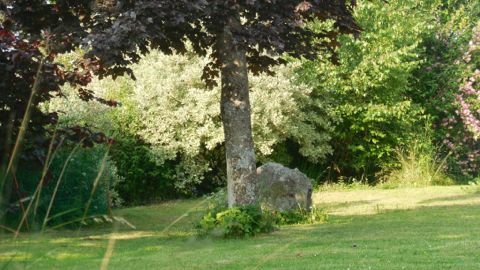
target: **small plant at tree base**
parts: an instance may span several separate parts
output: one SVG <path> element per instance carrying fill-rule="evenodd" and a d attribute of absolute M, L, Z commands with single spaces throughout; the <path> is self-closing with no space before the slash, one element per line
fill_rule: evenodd
<path fill-rule="evenodd" d="M 253 236 L 260 233 L 266 233 L 274 231 L 277 227 L 276 217 L 270 212 L 262 210 L 260 206 L 256 205 L 246 205 L 248 206 L 235 207 L 219 212 L 208 212 L 201 220 L 198 226 L 199 229 L 202 234 L 208 234 L 216 236 L 222 236 L 228 238 L 236 238 L 248 236 Z"/>
<path fill-rule="evenodd" d="M 227 193 L 226 189 L 220 189 L 220 190 L 216 192 L 211 194 L 208 198 L 208 205 L 207 212 L 216 213 L 220 212 L 227 209 L 228 208 L 228 204 Z"/>
<path fill-rule="evenodd" d="M 197 225 L 197 229 L 201 235 L 209 235 L 230 238 L 236 238 L 249 236 L 253 236 L 260 233 L 268 233 L 277 229 L 280 225 L 297 224 L 304 224 L 323 223 L 327 221 L 327 215 L 324 210 L 313 206 L 311 210 L 306 210 L 299 208 L 299 210 L 282 212 L 278 211 L 273 211 L 263 208 L 259 205 L 250 205 L 226 209 L 228 208 L 225 189 L 209 196 L 209 201 L 208 210 Z"/>

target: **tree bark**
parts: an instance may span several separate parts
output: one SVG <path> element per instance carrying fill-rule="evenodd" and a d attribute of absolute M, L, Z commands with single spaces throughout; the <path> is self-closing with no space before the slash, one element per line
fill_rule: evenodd
<path fill-rule="evenodd" d="M 229 207 L 240 205 L 246 205 L 255 203 L 256 198 L 255 194 L 256 162 L 252 133 L 251 120 L 251 113 L 248 84 L 248 74 L 245 50 L 235 44 L 232 32 L 241 27 L 239 19 L 232 17 L 229 20 L 223 31 L 218 37 L 217 47 L 222 65 L 221 70 L 221 113 L 224 130 L 226 155 L 228 195 L 228 201 Z"/>

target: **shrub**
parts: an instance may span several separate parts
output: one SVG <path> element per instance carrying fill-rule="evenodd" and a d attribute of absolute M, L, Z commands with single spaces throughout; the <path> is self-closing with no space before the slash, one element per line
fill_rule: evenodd
<path fill-rule="evenodd" d="M 190 54 L 184 55 L 165 55 L 154 50 L 137 64 L 132 66 L 137 78 L 136 82 L 127 78 L 95 80 L 89 87 L 100 97 L 119 101 L 122 105 L 117 108 L 108 108 L 96 102 L 85 103 L 75 96 L 73 91 L 64 88 L 67 99 L 59 98 L 53 100 L 45 106 L 50 111 L 62 111 L 66 113 L 60 116 L 62 124 L 81 123 L 98 129 L 120 140 L 119 135 L 126 134 L 141 143 L 161 169 L 166 163 L 170 178 L 179 194 L 194 195 L 198 190 L 209 192 L 220 185 L 224 185 L 225 178 L 212 176 L 224 175 L 223 132 L 219 108 L 220 94 L 219 87 L 209 90 L 201 79 L 203 68 L 209 59 Z M 322 161 L 331 151 L 329 144 L 332 118 L 328 113 L 329 105 L 321 99 L 311 101 L 312 92 L 310 88 L 295 81 L 293 72 L 295 64 L 275 67 L 276 76 L 252 76 L 250 83 L 252 104 L 253 132 L 259 159 L 262 163 L 272 155 L 276 146 L 290 139 L 298 145 L 298 153 L 303 157 L 316 163 Z M 133 174 L 130 172 L 121 172 L 126 168 L 134 168 L 133 164 L 127 165 L 128 159 L 121 162 L 127 166 L 118 166 L 122 175 Z M 148 161 L 142 170 L 152 169 Z M 133 160 L 142 159 L 136 156 Z"/>
<path fill-rule="evenodd" d="M 414 187 L 436 185 L 446 185 L 454 183 L 445 173 L 446 169 L 446 158 L 441 158 L 433 145 L 432 145 L 430 137 L 426 138 L 426 139 L 414 141 L 406 150 L 398 150 L 397 155 L 400 168 L 394 169 L 387 173 L 382 182 L 381 186 L 385 188 L 400 187 Z"/>
<path fill-rule="evenodd" d="M 324 210 L 314 207 L 309 211 L 300 209 L 293 211 L 281 212 L 269 210 L 258 205 L 251 205 L 232 208 L 228 209 L 227 200 L 227 195 L 224 189 L 218 192 L 213 194 L 208 198 L 209 202 L 207 211 L 197 225 L 198 230 L 201 235 L 207 235 L 219 236 L 228 238 L 233 237 L 240 237 L 253 236 L 260 233 L 265 233 L 272 232 L 281 225 L 294 224 L 304 224 L 321 223 L 326 222 L 327 216 Z"/>
<path fill-rule="evenodd" d="M 328 160 L 328 171 L 325 175 L 335 180 L 342 176 L 373 181 L 376 175 L 383 167 L 396 167 L 395 149 L 409 145 L 417 132 L 419 127 L 423 127 L 425 119 L 423 109 L 414 103 L 406 94 L 410 88 L 410 82 L 413 78 L 412 73 L 422 62 L 418 55 L 422 48 L 419 43 L 421 36 L 434 19 L 431 10 L 432 1 L 421 2 L 414 0 L 393 0 L 386 5 L 380 1 L 359 1 L 355 11 L 356 20 L 362 29 L 361 37 L 343 36 L 338 40 L 342 45 L 337 50 L 339 61 L 338 66 L 325 60 L 332 56 L 327 53 L 320 54 L 316 60 L 304 62 L 302 66 L 297 72 L 301 81 L 313 87 L 313 99 L 330 100 L 332 109 L 329 114 L 336 116 L 340 121 L 335 122 L 331 143 L 333 154 Z M 318 23 L 309 26 L 315 29 L 325 29 L 332 26 Z"/>
<path fill-rule="evenodd" d="M 112 161 L 118 169 L 118 174 L 123 178 L 128 180 L 119 183 L 116 187 L 117 192 L 124 201 L 126 205 L 137 205 L 156 202 L 163 200 L 176 198 L 179 194 L 175 189 L 174 176 L 176 172 L 174 167 L 178 164 L 174 161 L 169 161 L 159 166 L 150 155 L 149 146 L 137 138 L 125 134 L 121 136 L 117 136 L 116 142 L 112 147 L 110 152 Z"/>
<path fill-rule="evenodd" d="M 270 212 L 262 210 L 260 206 L 256 205 L 250 205 L 248 206 L 236 207 L 218 212 L 209 212 L 203 217 L 199 223 L 199 229 L 202 234 L 210 234 L 216 236 L 222 236 L 228 238 L 235 238 L 249 236 L 253 236 L 260 233 L 266 233 L 275 230 L 276 226 L 275 217 Z"/>
<path fill-rule="evenodd" d="M 81 148 L 63 147 L 53 158 L 49 172 L 42 187 L 37 208 L 36 203 L 32 203 L 32 207 L 27 219 L 31 228 L 40 228 L 44 221 L 51 202 L 51 206 L 47 221 L 47 226 L 78 225 L 84 215 L 88 217 L 92 216 L 109 214 L 110 207 L 121 205 L 121 200 L 115 190 L 115 186 L 124 180 L 117 173 L 116 168 L 106 152 L 106 145 L 87 149 Z M 17 173 L 17 177 L 19 184 L 19 194 L 32 196 L 41 178 L 43 167 L 36 167 L 29 164 L 21 164 Z M 14 208 L 10 214 L 9 219 L 18 222 L 21 218 L 22 213 L 18 196 L 14 196 Z M 27 197 L 23 204 L 25 209 L 33 197 Z M 58 191 L 54 194 L 58 182 Z M 96 189 L 92 189 L 97 181 Z M 62 176 L 62 171 L 65 166 L 65 170 Z"/>
<path fill-rule="evenodd" d="M 219 87 L 208 90 L 201 79 L 202 69 L 208 59 L 191 55 L 182 56 L 178 55 L 167 56 L 157 52 L 153 52 L 134 67 L 137 78 L 134 87 L 130 89 L 131 95 L 129 99 L 134 103 L 138 111 L 140 128 L 134 132 L 151 146 L 151 153 L 160 165 L 167 160 L 179 159 L 178 172 L 174 177 L 177 190 L 189 194 L 192 188 L 212 179 L 205 176 L 216 169 L 217 158 L 223 160 L 224 156 L 212 153 L 221 152 L 224 139 L 219 106 L 220 94 Z M 319 99 L 314 103 L 310 102 L 311 89 L 303 85 L 295 84 L 293 80 L 293 65 L 275 67 L 276 76 L 270 77 L 264 75 L 250 79 L 252 103 L 253 133 L 256 148 L 260 162 L 271 155 L 275 147 L 290 138 L 298 143 L 300 153 L 304 156 L 316 161 L 321 160 L 330 152 L 328 131 L 331 127 L 329 116 L 326 112 L 328 106 Z M 299 110 L 306 106 L 315 107 L 315 111 Z M 171 72 L 158 73 L 158 69 L 165 69 Z"/>
<path fill-rule="evenodd" d="M 253 236 L 260 233 L 268 233 L 273 231 L 281 225 L 298 224 L 304 224 L 323 223 L 327 221 L 327 216 L 324 210 L 314 207 L 309 211 L 300 209 L 293 211 L 281 212 L 264 209 L 258 205 L 249 205 L 222 210 L 217 212 L 218 208 L 208 211 L 203 217 L 198 224 L 199 233 L 203 235 L 207 234 L 215 236 L 219 236 L 228 238 L 233 237 L 235 238 L 240 237 Z"/>
<path fill-rule="evenodd" d="M 477 19 L 480 15 L 480 1 L 473 1 L 453 0 L 451 1 L 443 1 L 442 6 L 435 11 L 437 18 L 422 38 L 422 45 L 425 49 L 420 56 L 423 60 L 422 64 L 414 71 L 414 78 L 411 82 L 412 86 L 408 94 L 416 103 L 421 105 L 432 118 L 435 130 L 434 139 L 437 144 L 442 144 L 442 156 L 447 158 L 447 170 L 450 175 L 454 176 L 456 181 L 465 183 L 477 176 L 480 162 L 480 146 L 475 134 L 475 122 L 479 120 L 478 110 L 478 99 L 474 93 L 478 87 L 478 79 L 475 87 L 475 70 L 480 66 L 480 54 L 478 49 L 480 28 Z"/>

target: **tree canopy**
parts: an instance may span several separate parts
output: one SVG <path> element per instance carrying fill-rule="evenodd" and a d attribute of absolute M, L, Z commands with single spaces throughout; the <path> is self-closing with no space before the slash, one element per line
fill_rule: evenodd
<path fill-rule="evenodd" d="M 358 33 L 358 29 L 351 15 L 351 6 L 355 2 L 337 1 L 246 0 L 242 1 L 171 0 L 108 0 L 56 1 L 34 0 L 2 1 L 0 8 L 2 18 L 0 28 L 2 66 L 0 73 L 2 77 L 2 109 L 1 116 L 2 121 L 1 136 L 7 138 L 9 118 L 13 119 L 13 132 L 18 127 L 27 107 L 29 93 L 35 81 L 38 65 L 42 62 L 39 91 L 33 101 L 34 105 L 49 99 L 52 95 L 61 94 L 59 87 L 67 82 L 77 86 L 79 95 L 85 100 L 96 98 L 87 87 L 93 74 L 117 76 L 127 73 L 134 77 L 129 65 L 139 61 L 142 55 L 153 48 L 168 54 L 186 52 L 186 40 L 190 43 L 197 54 L 210 56 L 211 61 L 204 68 L 203 79 L 213 86 L 219 74 L 220 62 L 215 40 L 223 28 L 229 15 L 233 14 L 242 18 L 242 26 L 234 34 L 236 43 L 247 51 L 248 68 L 255 73 L 268 72 L 271 66 L 286 61 L 281 57 L 285 54 L 296 57 L 313 58 L 319 51 L 331 50 L 337 45 L 336 36 L 337 32 Z M 82 45 L 88 52 L 85 59 L 78 63 L 72 71 L 66 71 L 54 58 L 59 54 L 71 51 Z M 55 124 L 56 114 L 44 115 L 34 109 L 32 124 L 39 135 L 44 124 Z M 305 26 L 304 22 L 310 19 L 326 20 L 334 19 L 336 28 L 324 31 L 313 31 Z M 113 101 L 103 101 L 108 104 L 115 105 Z"/>
<path fill-rule="evenodd" d="M 352 15 L 353 2 L 320 0 L 301 1 L 281 0 L 180 0 L 176 1 L 164 0 L 110 0 L 82 1 L 11 0 L 2 3 L 0 7 L 3 17 L 1 26 L 2 40 L 8 45 L 1 52 L 6 64 L 2 66 L 2 74 L 7 74 L 9 78 L 4 85 L 6 89 L 20 88 L 24 95 L 14 92 L 14 101 L 24 108 L 15 111 L 19 117 L 4 112 L 5 124 L 9 117 L 22 120 L 18 134 L 11 132 L 17 143 L 22 140 L 33 107 L 40 101 L 48 100 L 54 93 L 61 94 L 58 87 L 68 82 L 76 86 L 79 94 L 85 100 L 96 99 L 110 105 L 117 105 L 112 101 L 100 100 L 86 87 L 94 75 L 115 77 L 127 74 L 135 78 L 129 65 L 136 62 L 153 47 L 167 54 L 186 52 L 187 40 L 194 52 L 202 56 L 209 55 L 210 61 L 204 68 L 202 78 L 210 86 L 215 86 L 217 77 L 222 73 L 222 116 L 227 144 L 227 160 L 238 160 L 249 155 L 243 153 L 233 158 L 234 148 L 242 144 L 234 138 L 249 138 L 246 146 L 253 156 L 247 163 L 252 164 L 246 172 L 238 166 L 241 162 L 227 163 L 227 168 L 233 168 L 227 178 L 243 179 L 245 173 L 251 174 L 255 164 L 251 131 L 247 68 L 255 74 L 263 72 L 271 73 L 270 67 L 285 62 L 284 56 L 312 59 L 321 51 L 332 51 L 338 44 L 336 38 L 339 33 L 359 33 Z M 83 47 L 87 52 L 84 59 L 77 63 L 74 71 L 66 71 L 54 61 L 58 54 L 70 51 L 77 47 Z M 305 26 L 308 20 L 334 21 L 334 28 L 316 31 Z M 16 72 L 20 68 L 17 55 L 21 51 L 28 63 L 21 68 L 31 71 L 19 77 Z M 77 128 L 72 135 L 85 140 L 87 131 Z M 33 124 L 41 129 L 47 123 L 43 121 Z M 16 159 L 16 145 L 9 161 Z M 34 115 L 44 115 L 35 110 Z M 105 141 L 105 136 L 100 136 L 100 141 Z M 241 73 L 244 77 L 233 78 Z M 330 59 L 335 61 L 335 52 Z M 7 168 L 7 174 L 11 166 L 11 161 Z M 53 119 L 49 123 L 53 124 L 57 121 Z M 32 52 L 37 56 L 29 57 Z"/>

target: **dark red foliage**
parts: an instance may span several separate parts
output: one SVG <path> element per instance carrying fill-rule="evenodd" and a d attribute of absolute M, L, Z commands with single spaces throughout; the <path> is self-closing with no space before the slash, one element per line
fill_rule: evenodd
<path fill-rule="evenodd" d="M 313 58 L 322 50 L 332 50 L 337 46 L 336 37 L 339 33 L 359 33 L 350 11 L 355 1 L 335 0 L 133 0 L 5 0 L 0 3 L 3 20 L 0 25 L 0 153 L 9 153 L 27 106 L 27 102 L 36 78 L 41 82 L 33 103 L 32 121 L 29 126 L 27 138 L 32 142 L 42 142 L 46 134 L 45 126 L 56 123 L 58 116 L 41 113 L 36 106 L 56 95 L 61 95 L 61 86 L 67 83 L 77 87 L 79 96 L 86 101 L 94 100 L 112 106 L 118 106 L 116 102 L 98 98 L 86 88 L 93 75 L 117 77 L 126 74 L 135 77 L 128 65 L 136 62 L 151 49 L 158 49 L 165 53 L 186 53 L 187 40 L 197 54 L 206 55 L 210 53 L 211 61 L 204 69 L 203 78 L 210 86 L 214 85 L 219 73 L 220 62 L 215 44 L 218 34 L 222 31 L 228 17 L 235 16 L 241 18 L 242 28 L 234 33 L 236 44 L 246 50 L 249 69 L 254 73 L 269 72 L 270 67 L 284 62 L 282 56 Z M 82 140 L 86 146 L 101 142 L 114 143 L 103 135 L 94 134 L 82 127 L 73 127 L 60 133 L 72 140 Z M 89 49 L 84 60 L 79 62 L 71 73 L 55 62 L 55 56 L 70 51 L 80 46 Z M 313 19 L 323 20 L 334 19 L 336 27 L 335 31 L 313 32 L 305 27 L 305 22 Z M 40 77 L 35 78 L 40 61 L 44 63 Z"/>
<path fill-rule="evenodd" d="M 0 165 L 9 158 L 25 113 L 27 109 L 28 103 L 35 81 L 39 81 L 36 93 L 31 102 L 31 117 L 23 145 L 22 157 L 31 160 L 44 160 L 44 156 L 49 143 L 46 126 L 54 126 L 58 120 L 57 113 L 44 113 L 40 111 L 37 105 L 48 100 L 56 95 L 62 95 L 61 86 L 67 83 L 77 86 L 86 86 L 91 81 L 96 61 L 82 61 L 73 72 L 67 71 L 55 61 L 55 56 L 78 47 L 88 34 L 86 28 L 91 20 L 84 20 L 90 17 L 91 8 L 90 1 L 49 1 L 57 4 L 50 4 L 45 1 L 27 0 L 9 1 L 0 3 L 0 10 L 4 19 L 0 23 Z M 84 145 L 89 146 L 94 142 L 94 136 L 85 131 L 79 133 L 77 128 L 63 129 L 57 133 L 76 140 L 82 140 Z M 81 96 L 84 90 L 89 95 L 83 96 L 85 100 L 95 100 L 111 106 L 117 106 L 116 102 L 98 98 L 83 88 L 78 88 Z M 100 140 L 96 138 L 96 142 L 107 142 L 107 139 Z M 77 136 L 70 136 L 75 131 Z M 39 73 L 40 62 L 42 67 Z"/>
<path fill-rule="evenodd" d="M 97 71 L 101 76 L 110 75 L 114 77 L 127 73 L 133 77 L 128 65 L 138 61 L 149 49 L 154 48 L 168 54 L 186 52 L 185 41 L 188 40 L 197 54 L 204 55 L 211 51 L 211 63 L 205 67 L 203 78 L 209 85 L 213 85 L 218 74 L 219 61 L 215 46 L 217 35 L 222 31 L 228 17 L 232 15 L 242 17 L 242 30 L 235 33 L 237 45 L 244 47 L 247 51 L 249 69 L 255 73 L 268 72 L 270 67 L 285 62 L 281 57 L 286 54 L 295 57 L 314 58 L 319 51 L 328 50 L 332 51 L 337 44 L 336 39 L 338 33 L 348 33 L 357 34 L 359 30 L 354 21 L 350 11 L 355 1 L 312 0 L 308 1 L 291 0 L 138 0 L 133 1 L 110 1 L 118 4 L 104 10 L 93 18 L 101 18 L 88 37 L 92 49 L 87 56 L 99 60 L 101 67 Z M 330 19 L 335 20 L 336 30 L 316 33 L 305 27 L 305 22 L 312 19 L 325 20 Z"/>

